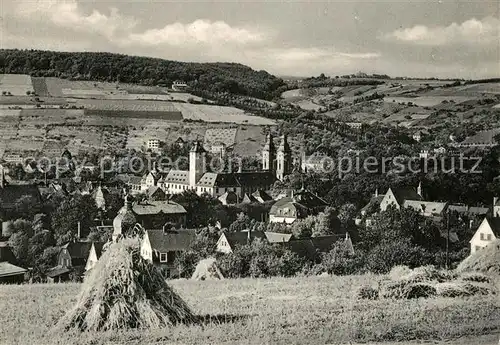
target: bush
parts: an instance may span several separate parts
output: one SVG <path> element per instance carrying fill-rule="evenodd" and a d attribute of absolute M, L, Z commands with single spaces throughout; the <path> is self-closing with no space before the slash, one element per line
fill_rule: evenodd
<path fill-rule="evenodd" d="M 474 282 L 483 283 L 492 283 L 492 278 L 484 274 L 478 273 L 467 273 L 460 276 L 460 278 L 464 281 Z"/>
<path fill-rule="evenodd" d="M 426 298 L 436 296 L 437 292 L 435 287 L 431 283 L 421 282 L 415 283 L 403 280 L 404 281 L 389 282 L 383 285 L 381 297 L 391 299 L 403 299 Z"/>
<path fill-rule="evenodd" d="M 358 299 L 362 299 L 377 300 L 379 297 L 379 290 L 371 286 L 361 286 L 358 290 L 356 294 L 358 298 Z"/>

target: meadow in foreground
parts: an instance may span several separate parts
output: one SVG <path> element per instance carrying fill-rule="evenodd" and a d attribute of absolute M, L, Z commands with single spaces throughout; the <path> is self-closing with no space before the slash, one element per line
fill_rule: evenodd
<path fill-rule="evenodd" d="M 150 331 L 138 330 L 123 332 L 51 334 L 51 328 L 63 314 L 75 304 L 81 284 L 51 284 L 8 286 L 0 286 L 0 304 L 3 311 L 0 315 L 0 344 L 37 344 L 41 345 L 64 344 L 282 344 L 315 344 L 375 341 L 396 341 L 417 339 L 438 340 L 496 332 L 500 327 L 500 300 L 494 295 L 466 298 L 439 298 L 404 300 L 358 300 L 355 293 L 359 286 L 376 282 L 383 277 L 372 275 L 341 277 L 312 277 L 257 279 L 241 279 L 217 281 L 169 281 L 170 285 L 180 294 L 197 314 L 204 316 L 205 323 L 200 326 L 180 326 Z"/>

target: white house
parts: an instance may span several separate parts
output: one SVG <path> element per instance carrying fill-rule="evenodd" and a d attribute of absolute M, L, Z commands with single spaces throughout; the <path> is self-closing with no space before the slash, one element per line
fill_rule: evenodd
<path fill-rule="evenodd" d="M 485 217 L 470 241 L 471 254 L 473 254 L 477 251 L 480 250 L 496 239 L 500 238 L 500 218 L 496 217 Z"/>
<path fill-rule="evenodd" d="M 147 148 L 154 152 L 158 152 L 160 148 L 160 140 L 155 138 L 152 138 L 148 140 L 147 144 Z"/>
<path fill-rule="evenodd" d="M 86 263 L 85 270 L 86 272 L 94 268 L 98 261 L 102 253 L 102 248 L 103 250 L 104 243 L 99 242 L 93 242 L 90 249 L 88 257 Z"/>

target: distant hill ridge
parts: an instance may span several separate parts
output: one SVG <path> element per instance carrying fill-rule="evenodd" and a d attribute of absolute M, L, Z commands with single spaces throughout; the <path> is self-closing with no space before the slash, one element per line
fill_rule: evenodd
<path fill-rule="evenodd" d="M 279 96 L 286 88 L 284 81 L 264 71 L 256 71 L 249 67 L 238 63 L 217 62 L 211 63 L 180 62 L 156 58 L 132 56 L 118 54 L 94 52 L 63 52 L 32 50 L 19 50 L 1 49 L 0 54 L 0 73 L 23 74 L 28 74 L 35 77 L 51 77 L 68 78 L 78 80 L 88 80 L 170 86 L 175 80 L 182 80 L 186 82 L 194 89 L 206 90 L 212 92 L 223 92 L 254 97 L 269 100 Z"/>

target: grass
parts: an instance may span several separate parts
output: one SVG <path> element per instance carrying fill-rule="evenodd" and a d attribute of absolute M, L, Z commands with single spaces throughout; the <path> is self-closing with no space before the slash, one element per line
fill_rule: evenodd
<path fill-rule="evenodd" d="M 154 331 L 138 331 L 95 333 L 71 333 L 61 336 L 50 336 L 50 329 L 64 313 L 75 304 L 81 284 L 0 286 L 3 310 L 0 314 L 0 344 L 38 344 L 42 345 L 65 344 L 262 344 L 332 344 L 355 342 L 425 340 L 439 340 L 492 333 L 499 330 L 500 302 L 497 296 L 485 296 L 468 298 L 440 298 L 405 300 L 358 300 L 355 296 L 359 286 L 374 284 L 381 280 L 381 276 L 366 275 L 342 277 L 310 277 L 208 281 L 193 281 L 179 280 L 168 282 L 206 323 L 202 326 L 177 326 Z"/>

